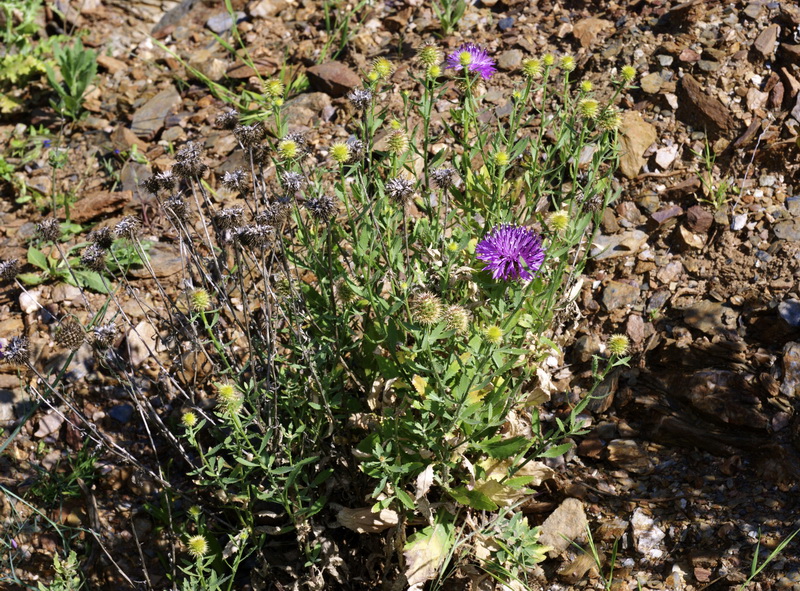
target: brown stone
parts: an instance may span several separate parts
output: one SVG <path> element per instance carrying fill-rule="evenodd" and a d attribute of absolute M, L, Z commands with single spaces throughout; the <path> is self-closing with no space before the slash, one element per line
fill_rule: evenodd
<path fill-rule="evenodd" d="M 781 59 L 800 66 L 800 45 L 796 44 L 781 43 L 778 49 L 778 55 Z"/>
<path fill-rule="evenodd" d="M 355 72 L 342 62 L 331 61 L 308 68 L 306 72 L 312 88 L 335 97 L 343 96 L 353 89 L 361 84 L 361 79 Z"/>
<path fill-rule="evenodd" d="M 714 220 L 714 215 L 710 212 L 698 205 L 694 205 L 687 210 L 687 218 L 686 222 L 688 227 L 692 232 L 699 233 L 707 233 L 711 226 Z"/>
<path fill-rule="evenodd" d="M 121 209 L 132 200 L 132 191 L 125 191 L 113 192 L 104 190 L 100 190 L 91 193 L 78 200 L 70 209 L 71 220 L 78 223 L 84 223 L 104 215 L 108 215 Z"/>
<path fill-rule="evenodd" d="M 772 24 L 762 31 L 754 43 L 754 48 L 766 57 L 771 56 L 774 51 L 777 44 L 777 39 L 781 28 L 776 24 Z"/>
<path fill-rule="evenodd" d="M 139 151 L 146 152 L 149 146 L 148 143 L 139 138 L 135 133 L 123 125 L 119 124 L 110 137 L 113 147 L 122 152 L 127 152 L 135 145 Z"/>
<path fill-rule="evenodd" d="M 119 71 L 127 70 L 128 66 L 125 62 L 112 57 L 101 54 L 97 56 L 97 64 L 106 69 L 109 73 L 114 74 Z"/>
<path fill-rule="evenodd" d="M 643 154 L 657 139 L 656 129 L 653 125 L 645 121 L 639 111 L 628 111 L 623 114 L 620 129 L 620 148 L 621 152 L 620 161 L 620 171 L 628 178 L 635 178 L 638 174 L 645 161 Z"/>
<path fill-rule="evenodd" d="M 709 131 L 727 134 L 736 129 L 736 122 L 729 112 L 728 108 L 717 99 L 704 92 L 699 82 L 691 74 L 687 74 L 681 79 L 678 89 L 679 104 L 677 115 L 683 122 L 702 128 L 707 127 Z"/>
<path fill-rule="evenodd" d="M 592 46 L 597 39 L 598 35 L 607 29 L 613 28 L 614 24 L 608 20 L 591 17 L 580 20 L 575 24 L 572 33 L 579 42 L 582 47 L 587 48 Z"/>
<path fill-rule="evenodd" d="M 240 60 L 234 63 L 227 69 L 226 76 L 230 78 L 239 79 L 246 79 L 255 76 L 267 77 L 271 76 L 277 72 L 279 65 L 277 61 L 263 57 L 252 60 L 252 65 L 247 64 Z"/>
<path fill-rule="evenodd" d="M 652 214 L 651 217 L 652 222 L 657 227 L 664 225 L 666 222 L 683 214 L 683 209 L 677 205 L 672 205 L 661 209 Z"/>

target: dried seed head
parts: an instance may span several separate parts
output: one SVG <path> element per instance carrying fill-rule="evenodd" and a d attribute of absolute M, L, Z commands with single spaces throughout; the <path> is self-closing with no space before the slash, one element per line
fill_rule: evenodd
<path fill-rule="evenodd" d="M 0 261 L 0 279 L 2 279 L 9 282 L 14 280 L 18 274 L 21 266 L 18 259 L 10 259 L 8 260 Z"/>
<path fill-rule="evenodd" d="M 247 188 L 247 174 L 242 169 L 237 169 L 237 170 L 225 172 L 221 181 L 222 185 L 229 190 L 235 190 L 241 192 L 245 192 Z"/>
<path fill-rule="evenodd" d="M 351 157 L 351 161 L 359 160 L 363 157 L 364 153 L 364 145 L 363 141 L 354 137 L 352 137 L 347 140 L 346 144 L 350 151 Z"/>
<path fill-rule="evenodd" d="M 92 345 L 97 348 L 102 350 L 110 348 L 114 343 L 114 341 L 118 333 L 118 330 L 115 324 L 112 322 L 93 327 L 91 335 Z"/>
<path fill-rule="evenodd" d="M 432 169 L 429 175 L 435 186 L 443 190 L 449 189 L 454 183 L 454 177 L 456 173 L 455 169 L 447 167 Z"/>
<path fill-rule="evenodd" d="M 260 122 L 252 125 L 238 125 L 234 128 L 233 133 L 236 138 L 244 148 L 252 148 L 259 144 L 264 138 L 266 133 L 263 126 Z"/>
<path fill-rule="evenodd" d="M 201 161 L 201 152 L 199 146 L 194 142 L 188 142 L 182 149 L 177 152 L 175 165 L 173 167 L 173 173 L 179 177 L 188 180 L 201 176 L 208 167 Z"/>
<path fill-rule="evenodd" d="M 58 240 L 61 234 L 60 226 L 57 220 L 51 217 L 43 220 L 37 225 L 36 229 L 38 234 L 41 239 L 54 242 Z"/>
<path fill-rule="evenodd" d="M 155 173 L 141 183 L 142 187 L 151 194 L 156 195 L 161 191 L 167 191 L 172 190 L 175 186 L 176 180 L 171 171 L 165 171 Z"/>
<path fill-rule="evenodd" d="M 166 199 L 163 203 L 163 207 L 167 215 L 177 224 L 186 223 L 188 220 L 189 208 L 185 199 L 179 194 L 175 194 Z"/>
<path fill-rule="evenodd" d="M 228 109 L 217 116 L 215 123 L 218 128 L 232 130 L 239 124 L 239 113 L 234 109 Z"/>
<path fill-rule="evenodd" d="M 239 206 L 219 210 L 213 214 L 213 220 L 216 226 L 221 230 L 227 230 L 241 225 L 243 218 L 243 208 Z"/>
<path fill-rule="evenodd" d="M 93 243 L 86 247 L 83 251 L 80 258 L 81 265 L 93 271 L 99 272 L 105 270 L 105 262 L 106 250 L 102 248 L 97 244 Z"/>
<path fill-rule="evenodd" d="M 281 225 L 288 217 L 290 211 L 290 207 L 288 203 L 278 201 L 268 205 L 264 210 L 255 216 L 255 220 L 257 224 L 268 225 L 276 227 Z"/>
<path fill-rule="evenodd" d="M 472 316 L 470 312 L 461 306 L 457 305 L 451 305 L 446 310 L 444 314 L 448 329 L 453 331 L 459 335 L 465 335 L 468 331 Z"/>
<path fill-rule="evenodd" d="M 600 193 L 596 193 L 585 199 L 582 203 L 582 209 L 585 211 L 596 212 L 603 206 L 604 202 L 603 195 Z"/>
<path fill-rule="evenodd" d="M 285 171 L 281 177 L 284 188 L 288 193 L 295 193 L 299 191 L 304 181 L 303 175 L 295 172 Z"/>
<path fill-rule="evenodd" d="M 355 292 L 349 280 L 345 278 L 340 278 L 335 284 L 335 295 L 338 302 L 343 305 L 348 305 L 354 302 L 358 299 L 358 295 Z"/>
<path fill-rule="evenodd" d="M 359 89 L 357 88 L 350 92 L 347 97 L 356 109 L 362 111 L 366 109 L 372 99 L 373 95 L 371 91 L 367 89 Z"/>
<path fill-rule="evenodd" d="M 333 198 L 324 194 L 322 197 L 307 199 L 304 204 L 304 205 L 314 219 L 324 223 L 328 221 L 336 215 L 336 207 Z"/>
<path fill-rule="evenodd" d="M 93 230 L 87 237 L 87 239 L 102 249 L 110 249 L 114 241 L 114 236 L 111 229 L 107 226 Z"/>
<path fill-rule="evenodd" d="M 397 155 L 402 155 L 409 149 L 409 139 L 407 134 L 401 130 L 394 130 L 389 136 L 387 142 L 390 151 Z"/>
<path fill-rule="evenodd" d="M 412 319 L 416 323 L 427 326 L 435 324 L 441 320 L 443 315 L 442 304 L 440 298 L 431 292 L 422 292 L 413 298 L 410 304 Z"/>
<path fill-rule="evenodd" d="M 115 225 L 114 233 L 117 238 L 125 236 L 126 237 L 132 237 L 140 225 L 138 218 L 131 216 L 126 216 Z"/>
<path fill-rule="evenodd" d="M 273 226 L 260 225 L 249 225 L 236 229 L 236 237 L 242 245 L 248 248 L 263 248 L 269 245 L 274 235 L 275 231 Z"/>
<path fill-rule="evenodd" d="M 398 177 L 387 180 L 385 187 L 386 193 L 392 202 L 400 206 L 404 206 L 407 203 L 414 192 L 414 183 L 407 179 Z"/>
<path fill-rule="evenodd" d="M 2 358 L 4 362 L 16 365 L 24 365 L 28 363 L 30 358 L 29 343 L 27 337 L 21 336 L 13 336 L 8 342 L 3 352 L 2 350 Z"/>
<path fill-rule="evenodd" d="M 55 330 L 54 339 L 59 345 L 70 350 L 78 350 L 85 340 L 85 333 L 82 325 L 76 318 L 69 316 L 64 318 Z"/>

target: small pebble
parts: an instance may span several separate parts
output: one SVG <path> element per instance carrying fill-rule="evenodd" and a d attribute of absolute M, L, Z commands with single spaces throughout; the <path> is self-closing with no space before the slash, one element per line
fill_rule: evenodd
<path fill-rule="evenodd" d="M 108 414 L 115 420 L 123 424 L 128 422 L 131 418 L 133 414 L 134 410 L 133 406 L 129 404 L 122 404 L 113 407 L 110 409 Z"/>
<path fill-rule="evenodd" d="M 741 214 L 733 216 L 733 220 L 731 224 L 731 229 L 734 231 L 738 231 L 742 229 L 745 225 L 747 221 L 747 214 Z"/>
<path fill-rule="evenodd" d="M 781 318 L 788 324 L 793 327 L 797 327 L 800 326 L 800 302 L 796 299 L 788 299 L 778 304 L 778 312 Z"/>
<path fill-rule="evenodd" d="M 514 17 L 507 17 L 501 18 L 498 22 L 498 28 L 502 31 L 506 31 L 512 28 L 514 24 Z"/>

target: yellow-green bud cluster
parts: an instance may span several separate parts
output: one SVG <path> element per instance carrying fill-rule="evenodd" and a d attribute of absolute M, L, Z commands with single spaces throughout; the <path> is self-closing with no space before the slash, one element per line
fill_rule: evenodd
<path fill-rule="evenodd" d="M 529 78 L 537 78 L 541 75 L 542 71 L 542 62 L 538 59 L 532 58 L 528 58 L 523 60 L 521 65 L 522 71 L 525 76 Z"/>
<path fill-rule="evenodd" d="M 586 93 L 590 93 L 593 89 L 593 85 L 591 81 L 585 80 L 580 82 L 580 88 L 581 92 Z"/>
<path fill-rule="evenodd" d="M 498 150 L 493 156 L 494 163 L 498 166 L 504 166 L 508 165 L 510 161 L 510 157 L 507 151 L 503 150 Z"/>
<path fill-rule="evenodd" d="M 628 337 L 622 334 L 614 334 L 608 339 L 607 346 L 610 353 L 616 356 L 621 356 L 628 352 L 630 344 Z"/>
<path fill-rule="evenodd" d="M 381 57 L 375 59 L 372 64 L 372 68 L 368 76 L 370 78 L 376 80 L 385 80 L 394 72 L 394 65 L 386 58 Z"/>
<path fill-rule="evenodd" d="M 599 104 L 597 100 L 590 98 L 585 98 L 579 101 L 578 106 L 579 112 L 582 117 L 588 119 L 594 119 L 597 117 L 599 110 Z"/>
<path fill-rule="evenodd" d="M 186 543 L 189 554 L 196 559 L 200 559 L 208 553 L 209 547 L 208 543 L 205 537 L 201 535 L 195 535 L 188 538 Z"/>
<path fill-rule="evenodd" d="M 388 147 L 391 152 L 397 155 L 402 155 L 409 149 L 409 139 L 407 135 L 404 131 L 398 129 L 391 133 L 387 141 Z"/>
<path fill-rule="evenodd" d="M 561 69 L 565 72 L 571 72 L 576 68 L 576 63 L 574 57 L 567 55 L 561 57 L 559 65 Z"/>
<path fill-rule="evenodd" d="M 608 131 L 613 131 L 618 130 L 622 122 L 620 111 L 615 106 L 609 106 L 601 112 L 598 120 L 598 124 L 601 129 Z"/>
<path fill-rule="evenodd" d="M 294 159 L 299 155 L 300 151 L 300 147 L 295 140 L 289 139 L 285 139 L 280 141 L 277 147 L 278 154 L 284 159 Z"/>
<path fill-rule="evenodd" d="M 436 66 L 440 65 L 443 60 L 443 53 L 437 45 L 433 44 L 427 44 L 422 46 L 418 52 L 417 57 L 423 64 L 429 68 L 436 65 Z"/>
<path fill-rule="evenodd" d="M 232 414 L 237 413 L 241 408 L 243 404 L 243 397 L 236 387 L 228 382 L 223 384 L 216 384 L 218 401 L 224 410 Z"/>
<path fill-rule="evenodd" d="M 189 299 L 192 311 L 197 312 L 204 311 L 208 309 L 210 305 L 210 297 L 208 292 L 205 289 L 199 288 L 191 291 L 189 295 Z"/>
<path fill-rule="evenodd" d="M 503 338 L 504 334 L 502 328 L 497 325 L 490 325 L 484 329 L 484 336 L 487 342 L 494 345 L 498 345 L 502 343 Z"/>
<path fill-rule="evenodd" d="M 331 146 L 330 154 L 333 160 L 341 164 L 347 163 L 351 159 L 351 154 L 350 147 L 346 143 L 342 142 L 337 142 Z"/>
<path fill-rule="evenodd" d="M 272 99 L 276 99 L 283 98 L 285 88 L 283 83 L 280 80 L 273 78 L 264 82 L 263 86 L 264 92 L 268 97 Z"/>
<path fill-rule="evenodd" d="M 568 227 L 570 219 L 569 214 L 566 210 L 561 209 L 550 214 L 548 218 L 548 225 L 554 232 L 559 233 L 563 232 Z"/>
<path fill-rule="evenodd" d="M 190 428 L 194 427 L 198 421 L 197 415 L 191 411 L 187 411 L 182 415 L 181 420 L 182 423 L 185 427 Z"/>
<path fill-rule="evenodd" d="M 636 77 L 636 72 L 635 67 L 628 65 L 622 67 L 621 72 L 622 79 L 627 83 L 630 83 L 634 81 Z"/>

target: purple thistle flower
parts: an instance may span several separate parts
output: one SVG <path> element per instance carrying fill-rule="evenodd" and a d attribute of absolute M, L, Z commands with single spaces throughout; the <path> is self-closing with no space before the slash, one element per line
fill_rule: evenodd
<path fill-rule="evenodd" d="M 476 248 L 477 258 L 487 263 L 483 269 L 491 271 L 494 279 L 511 280 L 521 278 L 528 281 L 533 278 L 540 268 L 545 258 L 545 251 L 540 237 L 534 232 L 524 227 L 505 224 L 499 226 L 495 226 L 492 231 L 479 242 Z"/>
<path fill-rule="evenodd" d="M 447 56 L 446 67 L 451 68 L 457 71 L 462 71 L 465 67 L 468 71 L 477 73 L 484 79 L 490 78 L 496 71 L 495 61 L 489 57 L 488 52 L 475 44 L 468 43 L 464 44 L 455 51 Z"/>

